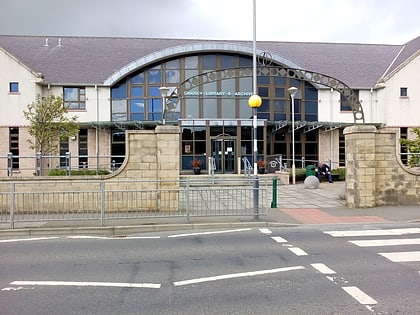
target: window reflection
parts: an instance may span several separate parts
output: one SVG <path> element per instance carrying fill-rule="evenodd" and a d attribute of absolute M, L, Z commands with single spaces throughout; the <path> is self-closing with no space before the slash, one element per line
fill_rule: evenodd
<path fill-rule="evenodd" d="M 202 77 L 197 77 L 198 73 L 219 69 L 238 67 L 252 67 L 252 58 L 245 56 L 238 56 L 219 53 L 217 54 L 204 54 L 173 59 L 156 66 L 136 72 L 122 81 L 111 87 L 111 115 L 113 120 L 161 120 L 163 107 L 159 87 L 166 85 L 172 90 L 183 81 L 193 77 L 198 81 Z M 229 78 L 207 82 L 188 91 L 178 99 L 166 100 L 172 105 L 166 116 L 175 122 L 180 118 L 236 118 L 247 119 L 252 118 L 252 110 L 248 104 L 248 99 L 253 90 L 251 72 L 248 77 Z M 258 117 L 274 121 L 290 119 L 290 96 L 286 89 L 291 86 L 299 87 L 299 92 L 295 99 L 295 120 L 317 121 L 318 117 L 318 90 L 310 84 L 294 79 L 266 75 L 258 77 L 258 93 L 263 99 L 262 105 L 258 110 Z M 68 99 L 76 99 L 75 93 L 70 90 L 63 93 Z"/>

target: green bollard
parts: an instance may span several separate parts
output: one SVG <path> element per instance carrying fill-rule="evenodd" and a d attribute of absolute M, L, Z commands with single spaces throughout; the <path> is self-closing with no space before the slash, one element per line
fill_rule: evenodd
<path fill-rule="evenodd" d="M 277 208 L 277 177 L 275 177 L 273 178 L 272 191 L 272 197 L 271 208 Z"/>

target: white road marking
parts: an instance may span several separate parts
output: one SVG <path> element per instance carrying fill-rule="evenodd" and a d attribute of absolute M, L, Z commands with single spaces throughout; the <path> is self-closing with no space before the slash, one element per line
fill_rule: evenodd
<path fill-rule="evenodd" d="M 92 236 L 84 236 L 80 235 L 78 236 L 67 236 L 68 239 L 95 239 L 114 240 L 118 240 L 137 239 L 158 239 L 161 237 L 159 236 L 143 236 L 135 237 L 131 236 L 125 237 L 114 237 L 116 236 L 110 237 Z"/>
<path fill-rule="evenodd" d="M 259 231 L 264 234 L 269 235 L 267 234 L 272 234 L 272 231 L 270 229 L 264 228 L 260 228 Z"/>
<path fill-rule="evenodd" d="M 226 230 L 220 231 L 202 232 L 195 233 L 181 234 L 169 235 L 168 238 L 173 238 L 191 236 L 208 235 L 215 234 L 219 234 L 230 233 L 248 231 L 253 230 L 250 228 L 244 228 L 244 229 Z"/>
<path fill-rule="evenodd" d="M 396 239 L 376 240 L 368 240 L 348 241 L 351 243 L 361 247 L 387 246 L 406 245 L 419 245 L 420 243 L 420 238 L 416 238 L 412 239 Z"/>
<path fill-rule="evenodd" d="M 74 286 L 83 287 L 87 286 L 104 287 L 113 287 L 134 288 L 152 288 L 157 289 L 161 287 L 161 284 L 149 283 L 127 283 L 105 282 L 86 282 L 64 281 L 14 281 L 10 283 L 11 285 L 28 286 Z"/>
<path fill-rule="evenodd" d="M 174 286 L 180 286 L 199 283 L 216 281 L 221 280 L 236 278 L 244 277 L 248 277 L 275 273 L 305 269 L 305 267 L 301 266 L 295 266 L 293 267 L 288 267 L 273 269 L 256 271 L 231 274 L 222 275 L 209 277 L 198 278 L 194 279 L 179 281 L 173 282 Z"/>
<path fill-rule="evenodd" d="M 35 241 L 44 240 L 58 239 L 60 237 L 39 237 L 37 238 L 32 238 L 18 239 L 14 239 L 0 240 L 0 243 L 17 242 Z"/>
<path fill-rule="evenodd" d="M 312 267 L 320 272 L 320 273 L 325 274 L 335 274 L 336 272 L 325 265 L 326 264 L 320 263 L 315 263 L 310 265 L 312 266 Z"/>
<path fill-rule="evenodd" d="M 361 304 L 364 305 L 372 305 L 377 304 L 377 301 L 372 298 L 357 287 L 355 286 L 349 286 L 345 287 L 342 287 L 343 289 L 344 290 Z"/>
<path fill-rule="evenodd" d="M 389 229 L 367 230 L 358 230 L 336 231 L 324 231 L 325 234 L 328 234 L 334 237 L 343 237 L 366 236 L 373 236 L 398 235 L 415 234 L 420 233 L 420 228 L 405 228 L 401 229 Z"/>
<path fill-rule="evenodd" d="M 291 248 L 287 248 L 296 255 L 299 256 L 304 256 L 308 255 L 305 251 L 297 247 L 289 247 Z"/>
<path fill-rule="evenodd" d="M 93 236 L 75 235 L 77 236 L 68 236 L 65 238 L 72 239 L 103 239 L 107 240 L 111 239 L 109 237 Z"/>
<path fill-rule="evenodd" d="M 416 262 L 420 261 L 420 251 L 412 251 L 410 252 L 398 252 L 382 253 L 378 253 L 382 256 L 393 262 Z"/>
<path fill-rule="evenodd" d="M 272 239 L 278 243 L 285 243 L 289 242 L 285 239 L 279 236 L 275 236 L 277 237 L 271 237 L 271 239 Z"/>
<path fill-rule="evenodd" d="M 8 287 L 1 289 L 1 291 L 16 291 L 26 289 L 23 287 Z"/>

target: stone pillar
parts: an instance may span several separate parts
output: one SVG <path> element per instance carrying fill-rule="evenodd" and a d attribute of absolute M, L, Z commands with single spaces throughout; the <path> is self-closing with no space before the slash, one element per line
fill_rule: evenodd
<path fill-rule="evenodd" d="M 347 206 L 353 208 L 367 208 L 376 206 L 376 198 L 375 194 L 376 186 L 376 176 L 375 172 L 376 168 L 376 147 L 375 149 L 377 128 L 375 126 L 361 125 L 355 125 L 344 129 L 346 152 L 346 198 Z"/>
<path fill-rule="evenodd" d="M 157 152 L 157 179 L 167 181 L 179 181 L 180 167 L 179 140 L 180 130 L 178 126 L 162 125 L 158 125 L 155 130 L 156 134 Z"/>

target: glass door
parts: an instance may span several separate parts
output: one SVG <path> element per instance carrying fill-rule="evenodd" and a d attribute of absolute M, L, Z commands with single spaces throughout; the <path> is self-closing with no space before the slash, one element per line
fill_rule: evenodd
<path fill-rule="evenodd" d="M 215 172 L 220 173 L 235 173 L 236 161 L 235 146 L 236 140 L 231 138 L 232 137 L 227 138 L 223 137 L 217 137 L 212 140 L 212 156 L 215 160 L 215 164 L 216 168 Z"/>

